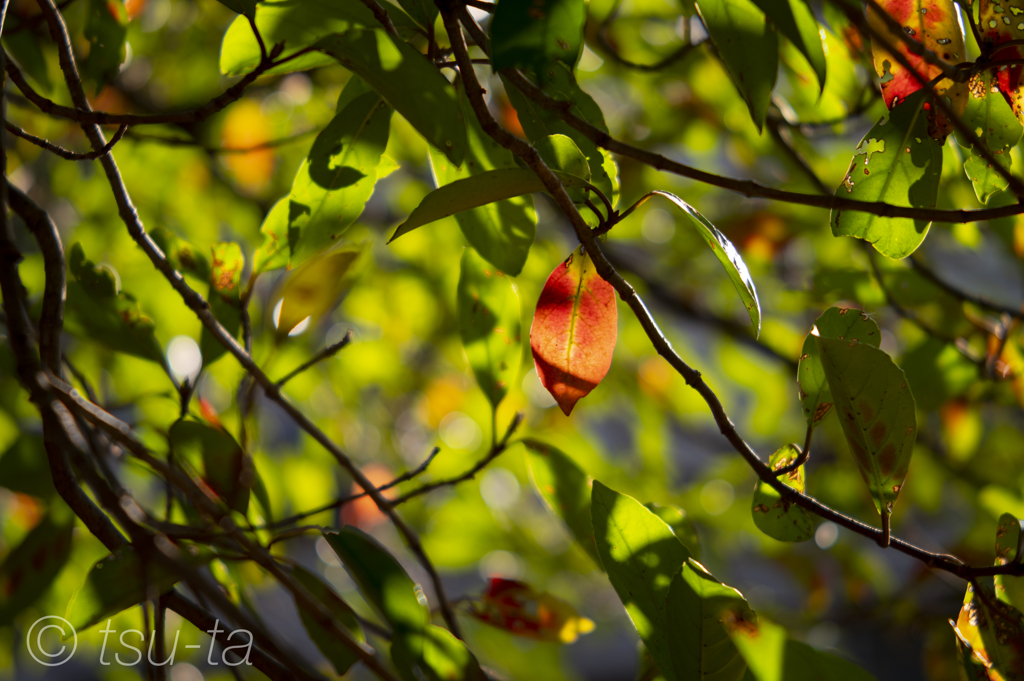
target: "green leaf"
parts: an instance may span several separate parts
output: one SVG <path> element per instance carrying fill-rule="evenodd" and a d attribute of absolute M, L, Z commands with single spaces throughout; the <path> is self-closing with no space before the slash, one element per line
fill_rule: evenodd
<path fill-rule="evenodd" d="M 351 98 L 317 137 L 308 156 L 297 171 L 285 209 L 274 206 L 261 229 L 264 234 L 264 242 L 257 257 L 258 272 L 266 271 L 284 260 L 277 250 L 285 250 L 289 267 L 295 267 L 336 244 L 338 239 L 358 218 L 373 192 L 382 155 L 388 140 L 390 123 L 393 111 L 378 94 L 369 90 L 358 78 L 352 77 L 342 93 L 341 99 Z"/>
<path fill-rule="evenodd" d="M 84 334 L 101 344 L 113 350 L 146 359 L 164 365 L 163 349 L 155 336 L 155 323 L 143 314 L 138 304 L 131 295 L 117 290 L 117 283 L 110 269 L 104 266 L 97 266 L 86 258 L 80 243 L 75 243 L 71 249 L 68 260 L 69 269 L 75 279 L 67 282 L 67 297 L 65 309 L 65 320 L 70 332 Z"/>
<path fill-rule="evenodd" d="M 430 617 L 426 599 L 420 586 L 413 581 L 398 562 L 377 540 L 355 527 L 346 526 L 339 532 L 324 532 L 323 536 L 344 564 L 363 595 L 397 634 L 423 631 L 429 623 Z"/>
<path fill-rule="evenodd" d="M 755 285 L 747 267 L 738 251 L 729 239 L 693 207 L 675 195 L 655 189 L 651 194 L 661 196 L 669 200 L 689 218 L 689 222 L 698 232 L 714 253 L 734 285 L 747 311 L 755 330 L 755 335 L 759 336 L 761 328 L 761 314 Z"/>
<path fill-rule="evenodd" d="M 217 0 L 224 6 L 236 13 L 250 18 L 255 17 L 256 9 L 258 0 Z"/>
<path fill-rule="evenodd" d="M 549 168 L 591 181 L 591 173 L 588 161 L 577 145 L 570 137 L 559 134 L 555 134 L 540 139 L 534 142 L 534 146 Z M 573 189 L 568 191 L 570 198 L 577 204 L 583 203 L 587 197 L 587 191 L 580 189 Z"/>
<path fill-rule="evenodd" d="M 527 463 L 533 485 L 550 509 L 560 516 L 568 527 L 576 541 L 600 567 L 601 561 L 596 548 L 591 511 L 592 479 L 567 455 L 551 445 L 532 439 L 523 439 L 527 452 Z"/>
<path fill-rule="evenodd" d="M 727 627 L 754 626 L 756 616 L 740 593 L 716 580 L 701 564 L 690 558 L 672 578 L 665 606 L 667 611 L 667 637 L 669 641 L 674 679 L 691 681 L 741 681 L 746 671 L 746 663 L 728 636 Z M 665 666 L 658 663 L 667 680 L 671 678 Z M 657 663 L 659 658 L 651 651 Z"/>
<path fill-rule="evenodd" d="M 332 2 L 328 0 L 309 0 L 299 3 L 282 0 L 271 0 L 257 5 L 256 24 L 267 44 L 286 43 L 288 50 L 284 56 L 300 49 L 310 47 L 332 57 L 372 87 L 431 144 L 444 153 L 454 164 L 461 164 L 465 154 L 466 140 L 465 124 L 457 98 L 451 85 L 429 61 L 414 48 L 387 32 L 369 9 L 359 2 Z M 227 30 L 221 47 L 221 71 L 233 75 L 253 68 L 259 63 L 260 51 L 247 21 L 240 17 Z M 274 69 L 267 73 L 292 71 L 326 65 L 332 61 L 306 55 L 292 61 L 279 71 Z M 388 13 L 400 13 L 400 8 L 390 5 Z"/>
<path fill-rule="evenodd" d="M 558 112 L 546 109 L 527 97 L 503 77 L 502 82 L 511 103 L 517 112 L 519 122 L 531 143 L 537 143 L 542 139 L 559 133 L 572 139 L 587 158 L 594 186 L 600 191 L 616 206 L 618 198 L 618 183 L 616 165 L 610 154 L 601 149 L 588 138 L 562 120 Z M 571 103 L 567 111 L 605 132 L 607 128 L 602 110 L 591 96 L 579 86 L 569 65 L 555 62 L 543 71 L 543 90 L 553 98 Z"/>
<path fill-rule="evenodd" d="M 441 627 L 430 625 L 423 632 L 402 636 L 392 642 L 392 658 L 404 679 L 411 681 L 421 678 L 412 668 L 413 660 L 409 649 L 422 650 L 415 662 L 428 681 L 486 681 L 488 677 L 483 672 L 476 659 L 463 642 Z"/>
<path fill-rule="evenodd" d="M 167 592 L 179 579 L 179 575 L 168 566 L 154 559 L 143 562 L 133 547 L 127 546 L 114 552 L 96 563 L 89 572 L 84 583 L 76 592 L 69 603 L 66 618 L 76 630 L 80 632 L 119 612 L 157 595 Z M 196 568 L 209 562 L 214 555 L 191 547 L 190 550 L 181 550 L 179 558 Z"/>
<path fill-rule="evenodd" d="M 239 244 L 232 242 L 219 242 L 212 246 L 212 263 L 210 277 L 210 286 L 207 299 L 210 305 L 210 310 L 231 336 L 237 337 L 241 327 L 240 281 L 244 263 L 244 257 Z M 204 325 L 201 332 L 200 347 L 204 366 L 208 366 L 228 351 L 212 334 Z"/>
<path fill-rule="evenodd" d="M 1024 129 L 996 86 L 997 80 L 995 71 L 982 71 L 970 81 L 970 96 L 961 119 L 967 127 L 975 132 L 982 142 L 1006 170 L 1010 170 L 1011 162 L 1010 150 L 1020 141 Z M 964 169 L 973 186 L 979 201 L 986 204 L 991 196 L 1006 189 L 1008 182 L 980 155 L 979 151 L 957 133 L 957 138 L 962 146 L 971 148 L 971 153 L 965 162 Z"/>
<path fill-rule="evenodd" d="M 68 507 L 61 501 L 54 503 L 51 510 L 21 541 L 18 545 L 10 549 L 0 568 L 0 627 L 10 624 L 17 615 L 36 601 L 52 584 L 70 556 L 75 517 Z"/>
<path fill-rule="evenodd" d="M 0 457 L 0 486 L 9 490 L 45 499 L 53 497 L 56 493 L 50 471 L 42 437 L 37 435 L 22 433 Z"/>
<path fill-rule="evenodd" d="M 349 631 L 356 640 L 365 642 L 365 637 L 354 612 L 320 577 L 296 564 L 291 575 L 314 596 L 331 614 L 337 623 Z M 336 639 L 333 634 L 319 623 L 314 616 L 299 607 L 300 618 L 308 634 L 322 654 L 330 661 L 338 675 L 344 675 L 358 659 L 352 651 Z"/>
<path fill-rule="evenodd" d="M 46 57 L 42 49 L 40 40 L 29 31 L 22 31 L 11 35 L 3 35 L 3 46 L 16 61 L 25 74 L 36 81 L 46 95 L 53 90 L 53 83 L 50 77 Z"/>
<path fill-rule="evenodd" d="M 1022 543 L 1022 525 L 1020 520 L 1011 513 L 1005 513 L 1000 516 L 996 533 L 995 554 L 995 565 L 999 566 L 1020 561 L 1024 554 Z M 1024 605 L 1024 578 L 1006 575 L 995 575 L 994 580 L 994 590 L 997 597 L 1003 602 L 1018 608 Z"/>
<path fill-rule="evenodd" d="M 951 619 L 949 623 L 953 626 L 957 648 L 957 656 L 961 672 L 960 677 L 961 681 L 994 681 L 989 672 L 992 666 L 975 654 L 971 644 L 965 640 Z"/>
<path fill-rule="evenodd" d="M 203 464 L 204 480 L 229 508 L 243 514 L 247 511 L 251 487 L 254 483 L 254 473 L 241 448 L 232 435 L 222 428 L 217 428 L 190 417 L 174 422 L 169 431 L 170 443 L 176 455 L 183 456 L 194 465 L 200 460 Z"/>
<path fill-rule="evenodd" d="M 812 10 L 805 0 L 753 0 L 781 34 L 791 41 L 796 48 L 805 56 L 817 76 L 820 89 L 823 93 L 826 81 L 826 57 L 819 26 Z"/>
<path fill-rule="evenodd" d="M 82 66 L 82 72 L 85 77 L 94 81 L 96 94 L 117 77 L 120 67 L 126 56 L 125 40 L 127 33 L 128 15 L 122 0 L 89 0 L 84 31 L 84 36 L 89 43 L 88 55 Z"/>
<path fill-rule="evenodd" d="M 522 68 L 542 72 L 552 62 L 557 60 L 574 67 L 583 44 L 583 31 L 587 13 L 585 0 L 503 0 L 497 4 L 490 26 L 492 64 L 495 71 L 510 68 Z"/>
<path fill-rule="evenodd" d="M 784 499 L 779 492 L 765 482 L 757 480 L 752 500 L 752 514 L 755 523 L 762 532 L 778 541 L 789 542 L 800 542 L 810 540 L 814 534 L 814 517 L 807 511 Z M 800 454 L 795 445 L 786 445 L 770 456 L 769 467 L 773 470 L 778 470 L 794 462 Z M 805 466 L 801 466 L 780 478 L 786 485 L 802 493 L 805 491 Z"/>
<path fill-rule="evenodd" d="M 460 335 L 470 365 L 482 390 L 495 410 L 508 391 L 509 382 L 517 376 L 522 350 L 519 298 L 513 285 L 502 273 L 495 270 L 471 248 L 466 248 L 462 257 L 457 296 Z"/>
<path fill-rule="evenodd" d="M 210 264 L 206 256 L 190 243 L 182 239 L 166 228 L 162 227 L 157 227 L 148 232 L 154 241 L 158 245 L 175 269 L 183 273 L 189 274 L 205 282 L 210 281 Z"/>
<path fill-rule="evenodd" d="M 814 427 L 832 410 L 833 400 L 820 359 L 816 337 L 853 341 L 867 344 L 877 348 L 880 344 L 881 336 L 877 323 L 862 311 L 847 308 L 831 307 L 820 315 L 804 341 L 798 366 L 798 384 L 805 417 L 808 427 Z"/>
<path fill-rule="evenodd" d="M 592 518 L 595 540 L 599 556 L 612 584 L 646 647 L 668 681 L 688 681 L 690 677 L 675 675 L 673 644 L 668 624 L 667 600 L 672 579 L 691 555 L 667 524 L 632 498 L 618 493 L 595 480 L 592 493 Z"/>
<path fill-rule="evenodd" d="M 806 644 L 789 639 L 784 628 L 759 617 L 756 625 L 742 622 L 728 628 L 730 638 L 747 663 L 749 671 L 755 681 L 871 681 L 874 677 L 856 665 L 840 657 L 824 652 L 818 651 Z"/>
<path fill-rule="evenodd" d="M 696 7 L 707 29 L 709 36 L 733 82 L 747 104 L 752 119 L 760 132 L 764 124 L 767 110 L 775 84 L 778 66 L 778 40 L 775 32 L 766 20 L 763 12 L 750 0 L 698 0 Z"/>
<path fill-rule="evenodd" d="M 431 191 L 396 230 L 388 243 L 421 226 L 461 212 L 502 200 L 545 190 L 544 185 L 530 168 L 504 168 L 489 171 L 450 183 Z M 591 187 L 590 182 L 558 171 L 553 171 L 566 188 Z"/>
<path fill-rule="evenodd" d="M 311 318 L 314 324 L 333 308 L 347 285 L 356 279 L 361 257 L 367 249 L 364 244 L 333 250 L 321 256 L 315 256 L 289 274 L 280 292 L 281 305 L 279 315 L 275 320 L 279 334 L 288 333 L 307 318 Z"/>
<path fill-rule="evenodd" d="M 695 526 L 684 509 L 671 505 L 662 505 L 650 502 L 643 505 L 667 524 L 676 536 L 687 548 L 695 559 L 699 560 L 700 552 L 700 543 Z"/>
<path fill-rule="evenodd" d="M 929 136 L 927 117 L 922 110 L 923 96 L 919 91 L 891 111 L 888 119 L 883 119 L 870 130 L 858 146 L 845 179 L 836 191 L 835 195 L 853 199 L 920 208 L 932 208 L 936 204 L 942 164 L 942 143 Z M 849 236 L 864 239 L 873 245 L 878 252 L 892 259 L 905 258 L 915 251 L 927 234 L 931 222 L 906 218 L 889 218 L 851 210 L 837 209 L 832 211 L 831 222 L 833 236 Z"/>
<path fill-rule="evenodd" d="M 434 26 L 439 12 L 437 5 L 431 0 L 399 0 L 400 5 L 417 24 L 424 29 Z"/>
<path fill-rule="evenodd" d="M 880 513 L 890 513 L 905 480 L 916 437 L 916 417 L 914 399 L 909 389 L 903 372 L 886 353 L 870 345 L 849 340 L 830 339 L 818 337 L 816 341 L 831 393 L 836 405 L 838 417 L 847 440 Z"/>
<path fill-rule="evenodd" d="M 466 239 L 482 257 L 503 272 L 512 276 L 520 274 L 535 238 L 536 228 L 536 216 L 532 196 L 524 195 L 487 204 L 455 214 L 455 219 Z M 462 82 L 457 77 L 455 84 L 467 125 L 467 148 L 465 162 L 459 167 L 435 151 L 430 150 L 429 160 L 436 184 L 441 187 L 461 179 L 473 177 L 492 170 L 517 167 L 512 154 L 483 131 L 466 98 Z"/>
<path fill-rule="evenodd" d="M 981 578 L 968 586 L 963 605 L 955 625 L 950 621 L 957 636 L 972 649 L 974 658 L 1007 681 L 1019 681 L 1024 678 L 1024 615 L 1014 607 L 999 600 L 992 589 L 990 579 Z"/>

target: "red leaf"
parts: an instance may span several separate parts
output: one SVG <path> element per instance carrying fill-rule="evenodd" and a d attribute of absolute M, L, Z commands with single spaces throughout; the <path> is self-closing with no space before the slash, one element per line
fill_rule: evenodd
<path fill-rule="evenodd" d="M 953 0 L 880 0 L 879 4 L 885 12 L 902 26 L 905 34 L 949 64 L 957 64 L 965 59 L 964 34 L 958 22 Z M 923 87 L 911 71 L 900 65 L 887 49 L 873 41 L 872 52 L 876 71 L 881 80 L 881 91 L 887 107 L 891 109 Z M 900 37 L 891 32 L 882 19 L 872 8 L 867 12 L 870 25 L 905 57 L 926 83 L 943 73 L 939 67 L 928 63 L 923 57 L 911 53 Z M 944 79 L 935 86 L 936 95 L 948 97 L 953 111 L 958 115 L 963 114 L 969 92 L 965 83 L 954 83 L 949 79 Z M 952 131 L 952 125 L 941 113 L 926 105 L 929 117 L 929 131 L 934 138 L 942 139 Z"/>
<path fill-rule="evenodd" d="M 617 311 L 614 288 L 601 278 L 584 250 L 571 255 L 551 273 L 542 291 L 531 328 L 531 347 L 538 377 L 566 415 L 570 414 L 576 402 L 591 392 L 606 375 L 611 363 L 617 332 Z"/>
<path fill-rule="evenodd" d="M 481 621 L 519 636 L 552 642 L 573 643 L 579 635 L 588 633 L 594 629 L 594 623 L 587 618 L 580 616 L 572 605 L 548 593 L 536 591 L 528 585 L 517 581 L 492 576 L 487 589 L 478 602 L 471 602 L 470 614 Z"/>
<path fill-rule="evenodd" d="M 979 26 L 983 48 L 991 49 L 993 45 L 1024 38 L 1024 18 L 1018 15 L 1019 9 L 1015 6 L 1003 7 L 1001 3 L 990 0 L 980 0 L 978 28 Z M 1024 122 L 1024 92 L 1021 87 L 1024 80 L 1020 64 L 1001 68 L 996 72 L 998 88 L 1019 120 Z M 1021 59 L 1024 53 L 1019 46 L 1011 46 L 991 53 L 992 60 L 999 61 Z"/>

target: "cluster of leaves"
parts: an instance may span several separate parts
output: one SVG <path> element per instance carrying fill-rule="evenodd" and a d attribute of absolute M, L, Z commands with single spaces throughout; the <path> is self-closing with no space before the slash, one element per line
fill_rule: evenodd
<path fill-rule="evenodd" d="M 1024 403 L 1021 291 L 1024 222 L 1018 220 L 1023 110 L 1020 7 L 989 1 L 962 8 L 950 1 L 699 0 L 304 1 L 78 0 L 57 10 L 42 0 L 41 14 L 17 5 L 1 37 L 11 74 L 7 185 L 19 222 L 0 254 L 24 252 L 4 293 L 6 339 L 0 346 L 0 638 L 12 639 L 39 615 L 64 613 L 81 634 L 103 621 L 164 631 L 175 593 L 211 597 L 237 626 L 258 624 L 262 673 L 310 677 L 309 669 L 410 679 L 560 678 L 623 665 L 605 642 L 640 637 L 639 679 L 863 679 L 901 673 L 865 649 L 921 620 L 910 655 L 934 679 L 1019 679 L 1024 665 L 1019 411 Z M 69 376 L 106 419 L 77 413 L 64 441 L 42 427 L 49 408 L 16 340 L 55 335 Z M 134 126 L 107 155 L 48 155 L 58 147 L 19 128 L 76 146 L 90 128 L 58 37 L 64 21 L 93 108 Z M 300 657 L 278 650 L 262 622 L 296 613 L 313 645 Z M 933 569 L 968 579 L 963 603 L 909 588 L 937 583 Z M 48 248 L 26 204 L 34 200 L 68 247 Z M 451 600 L 436 570 L 484 579 Z M 88 510 L 115 520 L 132 541 L 112 547 Z M 565 672 L 558 647 L 572 642 L 595 661 Z M 104 509 L 52 482 L 66 475 L 84 482 Z M 48 294 L 64 259 L 68 276 L 62 311 Z M 900 539 L 901 530 L 942 543 L 933 554 Z M 285 615 L 264 597 L 276 587 L 293 596 Z M 884 625 L 858 635 L 852 622 L 867 616 Z M 160 114 L 174 103 L 197 105 L 189 115 Z M 727 190 L 776 200 L 738 203 Z M 734 501 L 737 488 L 750 489 L 750 511 Z M 0 646 L 0 669 L 15 666 L 8 646 Z M 898 550 L 916 567 L 882 562 Z M 189 641 L 204 635 L 184 611 Z M 747 442 L 775 452 L 762 463 Z M 995 569 L 986 568 L 995 527 Z M 850 624 L 829 638 L 827 622 Z M 219 75 L 206 56 L 219 48 Z M 640 298 L 656 300 L 657 322 Z"/>

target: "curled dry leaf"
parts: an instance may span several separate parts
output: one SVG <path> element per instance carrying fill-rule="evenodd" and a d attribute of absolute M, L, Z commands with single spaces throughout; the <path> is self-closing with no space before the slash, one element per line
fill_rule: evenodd
<path fill-rule="evenodd" d="M 610 367 L 617 336 L 617 311 L 614 288 L 601 278 L 586 252 L 581 249 L 555 268 L 546 282 L 539 299 L 531 329 L 531 347 L 538 377 L 557 402 L 564 414 L 569 415 L 577 402 L 591 392 L 606 375 Z"/>
<path fill-rule="evenodd" d="M 905 34 L 948 64 L 955 64 L 963 61 L 965 54 L 963 31 L 958 21 L 953 0 L 880 0 L 879 6 L 902 27 Z M 923 56 L 913 54 L 899 36 L 892 32 L 878 12 L 871 8 L 867 12 L 869 25 L 902 55 L 918 74 L 915 74 L 896 61 L 892 53 L 876 41 L 871 45 L 875 68 L 881 81 L 881 91 L 887 107 L 891 109 L 900 104 L 910 95 L 919 90 L 942 73 L 941 67 L 927 61 Z M 952 110 L 959 116 L 963 114 L 968 98 L 967 83 L 955 83 L 947 78 L 938 82 L 934 89 L 937 95 L 948 97 Z M 943 139 L 954 129 L 945 115 L 933 109 L 933 104 L 924 104 L 929 114 L 929 134 L 935 139 Z"/>

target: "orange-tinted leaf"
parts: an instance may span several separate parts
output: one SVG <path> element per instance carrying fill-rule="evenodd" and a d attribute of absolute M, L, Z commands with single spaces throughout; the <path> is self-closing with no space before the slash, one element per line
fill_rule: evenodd
<path fill-rule="evenodd" d="M 573 643 L 579 635 L 588 633 L 594 629 L 594 623 L 587 618 L 580 616 L 572 605 L 546 592 L 537 592 L 529 586 L 518 581 L 495 577 L 491 579 L 487 589 L 479 601 L 473 604 L 471 614 L 479 620 L 517 635 L 541 640 Z"/>
<path fill-rule="evenodd" d="M 880 0 L 879 6 L 903 27 L 904 33 L 949 64 L 955 64 L 964 60 L 965 50 L 963 32 L 958 22 L 953 0 Z M 910 95 L 922 88 L 922 84 L 914 74 L 898 63 L 889 50 L 874 40 L 872 50 L 876 72 L 881 80 L 881 89 L 884 101 L 889 109 L 901 103 Z M 890 31 L 880 14 L 869 8 L 868 13 L 869 24 L 905 57 L 926 83 L 943 73 L 939 67 L 929 63 L 921 56 L 912 54 L 899 36 Z M 935 86 L 935 93 L 948 97 L 953 110 L 958 116 L 963 114 L 967 102 L 968 92 L 966 83 L 954 83 L 949 79 L 944 79 Z M 930 110 L 931 104 L 925 104 L 929 114 L 929 133 L 936 139 L 945 138 L 952 130 L 952 124 L 940 113 Z"/>
<path fill-rule="evenodd" d="M 1021 14 L 1021 8 L 1012 3 L 1005 5 L 1000 1 L 980 0 L 978 28 L 981 32 L 982 50 L 989 49 L 993 46 L 1012 40 L 1024 39 L 1024 18 Z M 1016 65 L 997 70 L 997 86 L 1019 120 L 1024 124 L 1024 92 L 1021 88 L 1022 82 L 1022 65 Z M 1024 51 L 1021 46 L 1012 46 L 992 54 L 992 58 L 999 61 L 1021 59 L 1024 55 Z"/>
<path fill-rule="evenodd" d="M 617 334 L 617 312 L 614 288 L 600 277 L 586 252 L 574 252 L 565 262 L 557 266 L 547 280 L 539 299 L 531 329 L 531 347 L 538 376 L 565 414 L 569 415 L 577 401 L 589 394 L 604 377 L 610 367 Z"/>
<path fill-rule="evenodd" d="M 998 674 L 1004 681 L 1018 681 L 1024 678 L 1024 615 L 1014 607 L 999 600 L 992 588 L 992 579 L 983 579 L 969 586 L 958 619 L 953 625 L 956 635 L 971 648 L 973 657 L 987 669 Z"/>

